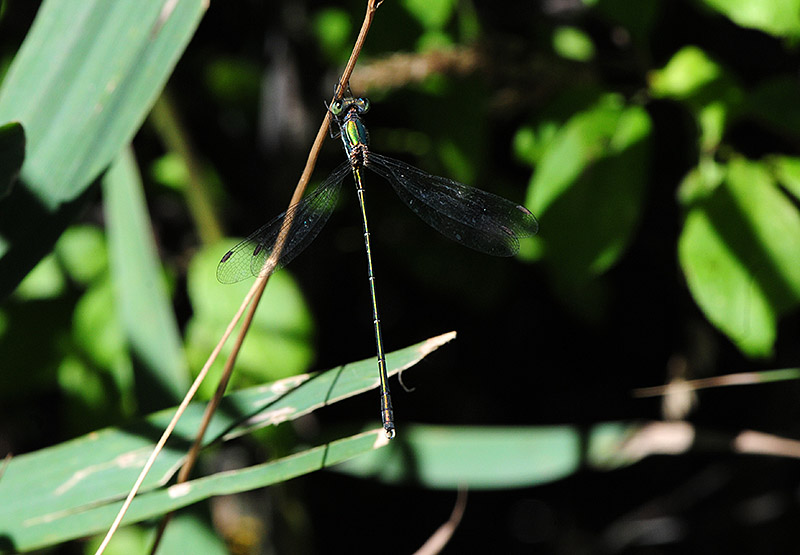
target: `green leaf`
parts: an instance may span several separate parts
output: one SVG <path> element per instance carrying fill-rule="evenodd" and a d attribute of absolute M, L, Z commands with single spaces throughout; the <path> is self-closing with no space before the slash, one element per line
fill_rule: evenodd
<path fill-rule="evenodd" d="M 745 95 L 744 91 L 728 73 L 702 50 L 694 46 L 687 46 L 676 53 L 664 68 L 649 73 L 650 93 L 657 98 L 668 98 L 685 102 L 693 112 L 700 130 L 700 144 L 702 152 L 710 152 L 716 149 L 722 140 L 729 120 L 736 116 L 744 103 Z"/>
<path fill-rule="evenodd" d="M 49 255 L 42 259 L 18 286 L 14 293 L 14 297 L 25 300 L 44 299 L 54 298 L 60 296 L 66 288 L 66 281 L 63 270 L 59 266 L 55 256 Z"/>
<path fill-rule="evenodd" d="M 154 161 L 150 169 L 150 177 L 154 180 L 163 185 L 177 191 L 185 191 L 187 185 L 190 181 L 189 170 L 184 159 L 177 154 L 172 152 L 168 152 Z"/>
<path fill-rule="evenodd" d="M 598 303 L 602 298 L 587 289 L 589 282 L 615 264 L 629 243 L 640 216 L 649 161 L 649 141 L 651 122 L 646 112 L 638 106 L 625 106 L 617 96 L 609 95 L 593 107 L 572 117 L 546 145 L 532 180 L 526 204 L 539 218 L 541 226 L 540 236 L 536 239 L 544 245 L 546 263 L 554 285 L 559 288 L 564 299 L 580 308 L 584 315 L 595 314 L 599 307 L 589 310 L 589 303 Z"/>
<path fill-rule="evenodd" d="M 8 194 L 19 173 L 25 157 L 25 133 L 21 124 L 17 122 L 12 122 L 4 125 L 0 126 L 0 200 Z"/>
<path fill-rule="evenodd" d="M 800 215 L 793 204 L 776 185 L 764 164 L 738 159 L 729 163 L 724 183 L 708 198 L 689 211 L 679 242 L 679 258 L 693 296 L 710 321 L 731 338 L 742 351 L 751 356 L 768 356 L 775 340 L 778 316 L 796 308 L 800 301 L 800 267 L 795 263 L 800 249 Z"/>
<path fill-rule="evenodd" d="M 403 5 L 408 12 L 414 16 L 427 31 L 435 31 L 443 29 L 452 16 L 456 6 L 456 0 L 403 0 Z"/>
<path fill-rule="evenodd" d="M 91 358 L 92 362 L 104 368 L 110 368 L 115 367 L 120 359 L 127 359 L 127 352 L 124 331 L 114 304 L 114 291 L 110 280 L 106 278 L 94 282 L 80 298 L 74 310 L 73 333 L 76 342 Z"/>
<path fill-rule="evenodd" d="M 32 27 L 5 78 L 0 93 L 0 121 L 18 120 L 24 125 L 27 138 L 27 152 L 20 183 L 0 204 L 0 297 L 6 296 L 20 280 L 52 247 L 59 235 L 81 209 L 90 193 L 89 187 L 138 129 L 192 35 L 207 5 L 203 0 L 181 0 L 174 3 L 152 2 L 108 2 L 104 0 L 86 0 L 75 4 L 49 0 L 40 7 Z"/>
<path fill-rule="evenodd" d="M 166 530 L 161 544 L 159 548 L 159 553 L 167 554 L 172 553 L 196 553 L 206 555 L 223 555 L 231 553 L 224 541 L 215 534 L 215 527 L 205 518 L 198 514 L 199 510 L 178 512 L 170 522 Z M 133 552 L 130 551 L 121 551 L 122 555 Z M 147 550 L 152 546 L 152 539 L 148 544 Z M 113 545 L 113 541 L 109 546 Z"/>
<path fill-rule="evenodd" d="M 778 180 L 796 199 L 800 200 L 800 157 L 778 156 L 771 161 L 774 171 Z"/>
<path fill-rule="evenodd" d="M 649 73 L 650 90 L 654 97 L 661 98 L 684 99 L 696 94 L 703 88 L 720 77 L 723 73 L 721 67 L 699 48 L 694 46 L 686 46 L 676 53 L 670 60 L 664 68 Z"/>
<path fill-rule="evenodd" d="M 224 541 L 215 534 L 215 528 L 206 516 L 196 506 L 176 513 L 170 521 L 159 546 L 158 553 L 164 554 L 191 553 L 207 555 L 222 555 L 230 553 Z M 126 526 L 117 530 L 104 552 L 108 555 L 126 555 L 150 552 L 155 538 L 155 526 L 140 525 Z M 103 539 L 103 535 L 98 535 L 86 544 L 85 553 L 95 553 Z"/>
<path fill-rule="evenodd" d="M 247 385 L 294 375 L 307 369 L 313 358 L 311 339 L 313 331 L 311 316 L 299 289 L 289 273 L 284 269 L 271 277 L 237 360 L 237 369 L 232 384 Z M 187 273 L 187 288 L 194 312 L 186 328 L 186 346 L 191 368 L 199 369 L 227 327 L 232 316 L 237 310 L 252 284 L 252 279 L 233 284 L 220 284 L 216 279 L 216 267 L 223 253 L 236 243 L 235 238 L 225 242 L 202 249 L 192 260 Z M 200 389 L 205 394 L 211 394 L 216 386 L 210 381 Z M 212 375 L 218 375 L 223 365 L 222 356 L 212 368 Z M 222 352 L 224 358 L 230 351 L 231 344 L 230 340 Z"/>
<path fill-rule="evenodd" d="M 610 467 L 631 427 L 623 424 L 596 425 L 584 439 L 585 431 L 573 426 L 518 427 L 512 428 L 484 427 L 407 426 L 401 435 L 386 448 L 349 461 L 335 468 L 334 471 L 364 478 L 377 478 L 384 482 L 394 484 L 411 482 L 420 486 L 437 489 L 454 489 L 465 486 L 472 490 L 529 487 L 555 481 L 575 473 L 583 465 L 587 449 L 594 464 Z M 613 465 L 626 464 L 621 459 Z"/>
<path fill-rule="evenodd" d="M 691 169 L 681 182 L 678 191 L 678 198 L 680 202 L 687 206 L 699 202 L 711 196 L 718 186 L 722 184 L 725 178 L 727 167 L 722 164 L 718 164 L 711 156 L 705 155 L 700 158 L 698 165 Z"/>
<path fill-rule="evenodd" d="M 513 142 L 514 154 L 519 160 L 532 166 L 536 166 L 541 158 L 547 150 L 548 144 L 558 135 L 559 127 L 555 122 L 549 121 L 545 121 L 535 129 L 529 126 L 524 126 L 519 129 L 515 135 Z"/>
<path fill-rule="evenodd" d="M 320 11 L 314 18 L 313 23 L 313 27 L 323 50 L 331 60 L 342 61 L 346 60 L 349 55 L 348 41 L 351 34 L 351 21 L 348 13 L 344 10 L 331 8 Z"/>
<path fill-rule="evenodd" d="M 139 396 L 143 403 L 148 399 L 147 410 L 179 401 L 189 386 L 188 367 L 183 353 L 180 334 L 165 285 L 143 193 L 141 180 L 131 151 L 127 148 L 113 164 L 103 180 L 103 190 L 106 210 L 110 267 L 116 305 L 131 355 L 142 364 L 137 366 L 137 388 L 148 393 Z"/>
<path fill-rule="evenodd" d="M 57 374 L 57 382 L 60 400 L 59 407 L 59 424 L 71 436 L 90 431 L 96 428 L 99 422 L 107 422 L 118 421 L 122 415 L 131 415 L 136 407 L 132 392 L 130 361 L 124 354 L 114 361 L 119 367 L 106 368 L 95 365 L 82 353 L 73 352 L 64 356 L 58 361 Z"/>
<path fill-rule="evenodd" d="M 55 247 L 58 258 L 65 268 L 70 278 L 79 283 L 88 284 L 98 279 L 108 271 L 108 248 L 105 236 L 100 228 L 88 225 L 76 225 L 65 230 Z"/>
<path fill-rule="evenodd" d="M 776 316 L 762 292 L 756 288 L 751 274 L 722 237 L 705 209 L 693 209 L 687 216 L 678 246 L 679 259 L 694 299 L 712 323 L 732 339 L 743 352 L 753 356 L 765 356 L 769 354 L 776 336 Z"/>
<path fill-rule="evenodd" d="M 66 289 L 67 278 L 86 285 L 103 277 L 108 268 L 105 238 L 100 228 L 87 225 L 78 225 L 66 229 L 55 246 L 55 253 L 44 257 L 22 281 L 14 292 L 16 298 L 29 300 L 59 297 Z"/>
<path fill-rule="evenodd" d="M 637 119 L 645 118 L 636 125 L 639 135 L 646 135 L 649 130 L 649 122 L 644 111 L 636 107 L 626 108 L 618 95 L 606 95 L 594 106 L 573 116 L 547 144 L 531 183 L 528 199 L 529 207 L 538 215 L 543 216 L 550 206 L 569 190 L 583 173 L 587 171 L 601 159 L 618 154 L 618 148 L 612 148 L 611 142 L 625 112 Z"/>
<path fill-rule="evenodd" d="M 174 414 L 174 408 L 152 414 L 144 421 L 122 428 L 107 428 L 44 450 L 13 458 L 6 468 L 0 490 L 0 534 L 6 543 L 0 547 L 18 550 L 29 550 L 100 532 L 110 525 L 123 498 L 134 482 L 160 434 Z M 202 417 L 205 404 L 193 403 L 178 423 L 172 439 L 156 461 L 124 523 L 130 523 L 153 517 L 212 496 L 245 491 L 284 481 L 372 450 L 386 444 L 383 430 L 379 429 L 303 451 L 276 461 L 232 472 L 224 472 L 170 488 L 163 487 L 176 471 Z M 204 445 L 242 435 L 253 429 L 292 420 L 322 407 L 377 387 L 378 381 L 374 358 L 338 367 L 320 374 L 299 376 L 237 392 L 225 397 L 205 436 Z M 447 334 L 387 355 L 387 365 L 392 375 L 410 367 L 455 335 Z M 364 415 L 378 420 L 376 415 Z"/>
<path fill-rule="evenodd" d="M 152 545 L 153 541 L 152 535 L 140 525 L 133 525 L 124 527 L 116 531 L 113 538 L 104 552 L 106 555 L 126 555 L 136 553 L 148 553 Z M 102 536 L 98 535 L 89 541 L 84 549 L 84 554 L 95 553 L 103 540 Z M 158 552 L 171 553 L 168 551 L 164 550 L 162 545 Z M 167 529 L 168 534 L 172 526 L 172 522 Z"/>
<path fill-rule="evenodd" d="M 574 27 L 559 27 L 555 29 L 553 37 L 553 48 L 556 53 L 562 57 L 571 60 L 583 62 L 587 62 L 593 58 L 595 54 L 595 50 L 594 45 L 590 37 L 585 32 L 578 28 Z"/>
<path fill-rule="evenodd" d="M 333 465 L 383 446 L 387 443 L 382 430 L 375 430 L 312 448 L 268 463 L 237 470 L 222 472 L 174 486 L 140 494 L 129 510 L 122 524 L 129 524 L 159 516 L 215 496 L 244 492 L 282 482 Z M 30 509 L 33 500 L 28 497 L 25 502 L 17 504 L 22 509 L 14 515 L 4 515 L 4 521 L 15 527 L 5 537 L 5 541 L 12 542 L 15 550 L 30 550 L 105 531 L 111 524 L 121 504 L 117 501 L 111 502 L 98 495 L 92 495 L 76 507 L 71 507 L 57 511 L 50 508 L 36 507 L 43 510 L 40 514 L 20 522 L 18 516 L 26 509 Z M 12 474 L 9 465 L 6 476 L 21 480 L 28 487 L 26 495 L 30 497 L 33 488 L 42 493 L 44 489 L 16 473 Z M 70 489 L 73 484 L 67 481 L 48 494 L 53 497 Z M 106 464 L 115 466 L 121 463 L 110 460 Z M 13 505 L 8 496 L 6 507 Z M 12 488 L 20 495 L 18 488 Z"/>
<path fill-rule="evenodd" d="M 800 0 L 766 0 L 762 1 L 744 0 L 701 0 L 705 5 L 723 14 L 742 27 L 754 28 L 779 37 L 795 37 L 800 36 Z"/>
<path fill-rule="evenodd" d="M 737 208 L 744 218 L 744 230 L 752 235 L 753 242 L 737 240 L 736 244 L 754 250 L 750 263 L 756 277 L 760 281 L 772 304 L 780 314 L 796 307 L 800 299 L 800 266 L 796 263 L 800 250 L 800 214 L 796 206 L 776 185 L 765 164 L 737 159 L 731 162 L 726 182 Z"/>

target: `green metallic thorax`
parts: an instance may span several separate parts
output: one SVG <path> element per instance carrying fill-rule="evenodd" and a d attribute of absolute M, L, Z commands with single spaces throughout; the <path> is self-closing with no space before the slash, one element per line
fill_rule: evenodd
<path fill-rule="evenodd" d="M 347 154 L 352 160 L 354 156 L 360 158 L 367 149 L 369 140 L 367 130 L 356 111 L 352 110 L 347 113 L 341 126 L 343 144 Z M 358 159 L 360 165 L 364 160 Z"/>

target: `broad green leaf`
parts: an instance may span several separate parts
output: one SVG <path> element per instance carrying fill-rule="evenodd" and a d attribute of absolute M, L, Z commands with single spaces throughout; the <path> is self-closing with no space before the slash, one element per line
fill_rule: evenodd
<path fill-rule="evenodd" d="M 6 469 L 0 487 L 0 534 L 18 550 L 32 549 L 99 532 L 110 524 L 123 498 L 133 483 L 160 434 L 174 414 L 173 408 L 150 415 L 146 420 L 121 428 L 104 429 L 50 448 L 13 458 Z M 387 441 L 381 429 L 308 450 L 267 464 L 199 479 L 177 488 L 163 488 L 179 466 L 203 414 L 205 404 L 193 403 L 179 422 L 173 435 L 148 476 L 126 522 L 134 522 L 185 506 L 210 496 L 249 490 L 289 479 L 381 446 Z M 322 407 L 377 387 L 378 381 L 374 358 L 338 367 L 320 374 L 299 376 L 237 392 L 225 397 L 205 436 L 204 445 L 244 434 L 251 430 L 292 420 Z M 410 367 L 455 335 L 447 334 L 387 355 L 387 365 L 392 375 Z M 379 419 L 377 413 L 364 418 Z"/>
<path fill-rule="evenodd" d="M 755 250 L 747 253 L 751 269 L 778 312 L 783 313 L 797 306 L 800 299 L 800 266 L 797 262 L 800 255 L 800 213 L 794 203 L 780 190 L 764 164 L 738 159 L 731 162 L 726 182 L 737 208 L 744 218 L 744 230 L 752 235 L 752 240 L 736 240 L 733 244 Z"/>
<path fill-rule="evenodd" d="M 601 299 L 588 283 L 614 265 L 629 243 L 640 216 L 649 161 L 650 118 L 642 108 L 634 106 L 627 107 L 613 94 L 588 110 L 574 116 L 548 141 L 532 179 L 526 204 L 539 218 L 541 229 L 537 241 L 543 245 L 545 260 L 553 282 L 567 302 L 581 307 L 583 315 L 596 314 L 599 306 L 591 310 L 588 303 L 600 303 Z"/>
<path fill-rule="evenodd" d="M 25 157 L 25 133 L 22 125 L 17 122 L 12 122 L 0 126 L 0 200 L 8 194 L 19 173 Z"/>
<path fill-rule="evenodd" d="M 0 202 L 0 298 L 9 294 L 20 280 L 52 247 L 58 237 L 80 210 L 90 193 L 89 187 L 138 129 L 192 35 L 207 5 L 203 0 L 180 0 L 176 2 L 109 2 L 102 0 L 71 2 L 48 0 L 42 4 L 31 29 L 5 77 L 0 94 L 0 121 L 18 120 L 24 126 L 27 138 L 27 151 L 18 186 Z"/>
<path fill-rule="evenodd" d="M 702 152 L 710 152 L 717 148 L 721 141 L 729 120 L 737 114 L 745 98 L 743 90 L 727 72 L 701 49 L 694 46 L 687 46 L 676 53 L 664 68 L 649 73 L 650 93 L 656 98 L 668 98 L 685 102 L 692 109 L 700 129 L 700 144 Z"/>
<path fill-rule="evenodd" d="M 271 277 L 237 360 L 237 372 L 234 376 L 233 384 L 244 385 L 268 381 L 296 374 L 307 369 L 313 358 L 311 339 L 313 330 L 311 316 L 298 287 L 287 271 L 279 271 Z M 216 278 L 216 268 L 221 257 L 237 240 L 233 239 L 202 249 L 192 260 L 187 273 L 187 288 L 194 312 L 186 330 L 187 351 L 192 368 L 199 369 L 227 327 L 253 282 L 249 279 L 235 284 L 220 284 Z M 213 392 L 216 386 L 210 380 L 201 391 L 207 394 Z M 214 373 L 221 371 L 223 360 L 222 356 L 213 368 Z M 222 351 L 224 357 L 230 352 L 231 340 Z"/>
<path fill-rule="evenodd" d="M 769 355 L 776 336 L 776 315 L 762 292 L 757 288 L 753 277 L 722 236 L 706 210 L 698 208 L 690 211 L 684 224 L 678 247 L 679 258 L 690 289 L 695 300 L 712 323 L 732 339 L 743 352 L 755 356 Z"/>
<path fill-rule="evenodd" d="M 724 184 L 716 188 L 713 195 L 690 209 L 679 242 L 679 259 L 693 296 L 710 321 L 730 337 L 742 351 L 751 356 L 766 356 L 771 353 L 776 334 L 777 318 L 797 306 L 800 301 L 800 268 L 796 263 L 800 250 L 800 216 L 796 208 L 778 187 L 763 164 L 744 160 L 735 160 L 728 165 Z"/>
<path fill-rule="evenodd" d="M 779 37 L 795 37 L 800 36 L 800 0 L 700 0 L 707 6 L 723 14 L 742 27 L 754 28 Z"/>
<path fill-rule="evenodd" d="M 608 468 L 626 463 L 619 455 L 620 446 L 631 430 L 631 426 L 622 424 L 595 425 L 584 438 L 586 431 L 573 426 L 553 426 L 502 428 L 494 427 L 453 427 L 414 425 L 404 428 L 404 432 L 386 448 L 352 460 L 335 468 L 335 471 L 361 477 L 377 478 L 388 483 L 410 483 L 436 489 L 454 489 L 465 486 L 472 490 L 528 487 L 555 481 L 575 473 L 585 462 L 587 448 L 591 463 Z"/>
<path fill-rule="evenodd" d="M 696 94 L 703 88 L 719 78 L 723 73 L 721 68 L 717 63 L 707 56 L 705 52 L 696 46 L 686 46 L 675 54 L 664 68 L 651 72 L 649 76 L 650 90 L 653 96 L 663 98 L 684 99 Z"/>
<path fill-rule="evenodd" d="M 163 407 L 167 400 L 178 402 L 189 387 L 188 368 L 182 349 L 178 327 L 166 289 L 147 211 L 140 177 L 131 151 L 126 148 L 103 178 L 103 189 L 107 222 L 109 258 L 115 303 L 131 354 L 141 364 L 137 366 L 137 388 L 151 392 L 145 397 L 151 397 L 159 391 Z M 157 408 L 159 403 L 155 403 L 150 409 Z"/>
<path fill-rule="evenodd" d="M 646 139 L 651 126 L 645 111 L 637 107 L 625 107 L 618 95 L 607 95 L 593 107 L 572 117 L 546 145 L 546 150 L 540 160 L 530 186 L 527 205 L 539 216 L 543 216 L 552 204 L 571 188 L 583 173 L 589 171 L 599 160 L 616 156 L 637 142 Z"/>

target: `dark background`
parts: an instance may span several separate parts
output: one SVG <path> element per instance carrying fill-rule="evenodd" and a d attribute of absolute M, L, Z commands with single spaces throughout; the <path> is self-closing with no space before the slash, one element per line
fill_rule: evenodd
<path fill-rule="evenodd" d="M 570 425 L 582 430 L 596 422 L 660 419 L 659 399 L 633 399 L 631 389 L 666 382 L 668 362 L 680 357 L 709 375 L 794 366 L 798 359 L 798 316 L 782 319 L 773 359 L 751 361 L 706 320 L 687 290 L 675 252 L 684 214 L 675 194 L 679 182 L 697 160 L 697 131 L 686 108 L 675 102 L 645 98 L 642 103 L 653 121 L 652 149 L 640 221 L 622 258 L 598 280 L 599 300 L 585 311 L 560 296 L 542 263 L 485 257 L 438 236 L 407 209 L 384 184 L 370 174 L 366 183 L 379 302 L 387 351 L 454 329 L 459 338 L 405 374 L 406 392 L 393 381 L 398 434 L 408 422 L 450 425 Z M 511 146 L 520 126 L 533 123 L 568 88 L 582 83 L 620 93 L 627 99 L 646 97 L 648 71 L 662 67 L 683 45 L 698 45 L 748 87 L 775 75 L 796 75 L 798 54 L 789 43 L 756 30 L 748 30 L 692 1 L 602 2 L 592 9 L 570 0 L 526 2 L 473 2 L 480 28 L 476 44 L 490 63 L 461 75 L 444 75 L 432 89 L 420 84 L 353 92 L 372 95 L 373 107 L 367 118 L 374 149 L 443 176 L 448 170 L 430 148 L 419 156 L 381 143 L 395 129 L 415 130 L 435 141 L 450 135 L 476 156 L 474 185 L 523 203 L 532 169 L 514 157 Z M 635 466 L 610 472 L 583 469 L 563 480 L 534 488 L 470 492 L 466 514 L 445 552 L 546 553 L 792 552 L 800 537 L 796 524 L 800 481 L 794 460 L 727 454 L 725 444 L 739 429 L 756 429 L 791 437 L 797 434 L 797 385 L 779 384 L 705 391 L 690 418 L 706 438 L 690 454 L 649 458 Z M 245 1 L 213 2 L 167 87 L 198 155 L 219 176 L 218 213 L 228 236 L 244 236 L 282 210 L 296 181 L 342 64 L 340 52 L 322 47 L 312 24 L 320 10 L 339 7 L 351 15 L 351 42 L 364 13 L 362 2 Z M 413 552 L 448 517 L 456 492 L 392 486 L 321 471 L 250 497 L 274 552 Z M 370 356 L 374 351 L 362 240 L 355 199 L 348 180 L 337 212 L 309 249 L 290 266 L 315 317 L 315 370 Z M 175 308 L 183 325 L 192 314 L 182 279 L 188 257 L 199 239 L 181 198 L 154 181 L 147 170 L 165 150 L 152 124 L 145 124 L 133 143 L 146 183 L 151 215 L 165 264 L 177 272 Z M 55 386 L 5 404 L 4 444 L 15 454 L 53 444 L 78 434 L 79 429 L 51 425 L 60 415 L 60 394 Z M 422 27 L 399 3 L 388 0 L 377 15 L 361 61 L 366 66 L 397 52 L 415 54 Z M 751 122 L 741 122 L 726 132 L 725 143 L 755 159 L 769 152 L 796 154 L 798 144 Z M 561 59 L 550 46 L 554 28 L 565 24 L 583 29 L 595 43 L 596 57 L 582 64 Z M 0 47 L 6 57 L 17 49 L 35 13 L 35 2 L 8 2 L 0 28 Z M 316 426 L 328 428 L 377 416 L 375 395 L 368 394 L 318 412 Z M 209 84 L 214 63 L 247 69 L 227 95 Z M 338 140 L 327 143 L 314 175 L 320 180 L 343 159 Z M 244 439 L 232 448 L 249 463 L 258 462 L 271 449 Z M 268 116 L 274 106 L 294 106 L 284 119 Z M 542 218 L 540 236 L 559 234 Z M 99 210 L 88 210 L 85 220 L 97 222 Z M 464 134 L 464 127 L 481 130 L 477 137 Z M 455 22 L 446 29 L 458 40 Z M 286 83 L 287 97 L 276 83 Z M 74 545 L 59 549 L 79 553 Z"/>

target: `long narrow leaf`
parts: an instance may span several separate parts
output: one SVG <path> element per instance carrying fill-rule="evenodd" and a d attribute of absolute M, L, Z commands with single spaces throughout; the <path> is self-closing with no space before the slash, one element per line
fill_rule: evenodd
<path fill-rule="evenodd" d="M 10 190 L 20 171 L 24 159 L 25 151 L 25 134 L 22 125 L 17 122 L 11 122 L 0 126 L 0 199 L 4 197 Z"/>
<path fill-rule="evenodd" d="M 163 281 L 154 239 L 152 235 L 141 183 L 131 151 L 127 148 L 116 160 L 103 180 L 103 187 L 109 243 L 109 257 L 116 304 L 121 316 L 121 320 L 134 357 L 142 363 L 143 371 L 137 378 L 137 383 L 146 384 L 148 391 L 159 391 L 172 402 L 178 402 L 189 386 L 188 367 L 182 349 L 178 328 Z M 158 409 L 170 403 L 151 405 Z"/>
<path fill-rule="evenodd" d="M 225 495 L 252 490 L 288 480 L 344 461 L 388 444 L 382 429 L 370 431 L 323 445 L 271 462 L 239 470 L 223 472 L 147 493 L 136 498 L 122 523 L 129 524 L 160 515 L 217 495 Z M 14 548 L 20 550 L 35 549 L 103 531 L 113 519 L 118 509 L 119 502 L 112 502 L 93 507 L 89 506 L 77 511 L 52 512 L 24 521 L 19 534 L 14 539 Z"/>
<path fill-rule="evenodd" d="M 127 494 L 160 434 L 174 413 L 174 408 L 153 414 L 135 425 L 102 430 L 53 447 L 12 459 L 0 481 L 0 536 L 9 543 L 0 549 L 27 549 L 93 533 L 112 521 L 119 501 Z M 205 444 L 243 434 L 250 430 L 295 419 L 316 409 L 377 387 L 378 381 L 374 358 L 334 368 L 319 374 L 307 374 L 237 392 L 226 397 L 206 434 Z M 320 468 L 321 460 L 327 465 L 342 459 L 339 455 L 312 450 L 302 464 L 287 461 L 275 475 L 273 471 L 255 472 L 233 482 L 213 481 L 201 490 L 193 490 L 176 503 L 172 500 L 176 493 L 185 493 L 180 487 L 170 493 L 160 489 L 170 478 L 179 466 L 203 414 L 204 404 L 196 403 L 190 406 L 142 487 L 140 496 L 150 492 L 160 492 L 153 503 L 137 510 L 137 501 L 133 505 L 135 520 L 162 513 L 211 495 L 230 492 L 230 487 L 258 487 Z M 449 333 L 387 355 L 387 364 L 392 375 L 413 365 L 455 335 Z M 374 448 L 377 439 L 372 434 L 358 449 L 362 451 Z"/>
<path fill-rule="evenodd" d="M 86 0 L 78 2 L 49 1 L 44 2 L 0 89 L 0 121 L 18 120 L 24 125 L 28 139 L 27 156 L 21 172 L 21 182 L 0 205 L 0 297 L 7 295 L 53 244 L 81 207 L 88 188 L 136 132 L 194 32 L 208 3 L 201 0 L 179 0 L 175 2 L 109 2 L 105 0 Z"/>
<path fill-rule="evenodd" d="M 377 478 L 388 483 L 413 483 L 434 489 L 454 489 L 462 487 L 473 489 L 491 489 L 529 487 L 562 479 L 574 473 L 587 463 L 607 469 L 615 468 L 637 462 L 623 451 L 624 441 L 639 428 L 639 424 L 610 422 L 598 424 L 587 430 L 572 425 L 521 427 L 454 427 L 415 425 L 406 427 L 403 434 L 386 449 L 347 463 L 337 468 L 338 472 L 363 477 Z"/>

